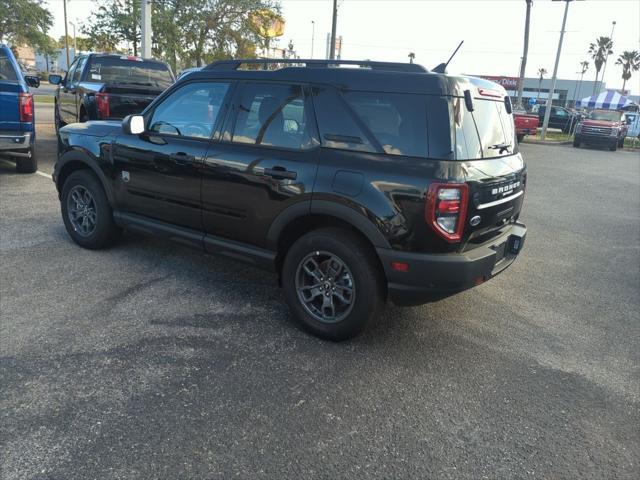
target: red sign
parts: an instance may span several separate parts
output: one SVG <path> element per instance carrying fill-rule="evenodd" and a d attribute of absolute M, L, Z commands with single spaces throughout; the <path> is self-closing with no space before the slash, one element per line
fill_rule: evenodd
<path fill-rule="evenodd" d="M 506 89 L 515 89 L 518 87 L 519 79 L 518 77 L 494 76 L 489 76 L 483 75 L 479 77 L 495 82 L 499 84 Z"/>

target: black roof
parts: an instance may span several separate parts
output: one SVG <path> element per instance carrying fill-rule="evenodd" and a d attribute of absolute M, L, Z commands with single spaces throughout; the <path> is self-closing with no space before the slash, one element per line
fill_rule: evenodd
<path fill-rule="evenodd" d="M 265 81 L 283 81 L 301 83 L 328 84 L 346 89 L 442 95 L 461 95 L 460 82 L 465 79 L 430 72 L 419 64 L 361 61 L 351 61 L 291 59 L 285 60 L 278 59 L 260 60 L 251 59 L 249 60 L 232 60 L 215 62 L 202 69 L 180 79 L 179 82 L 200 79 L 219 79 Z M 254 64 L 275 65 L 284 67 L 275 70 L 249 69 L 238 69 L 243 65 L 256 65 Z M 345 66 L 362 68 L 344 68 Z"/>

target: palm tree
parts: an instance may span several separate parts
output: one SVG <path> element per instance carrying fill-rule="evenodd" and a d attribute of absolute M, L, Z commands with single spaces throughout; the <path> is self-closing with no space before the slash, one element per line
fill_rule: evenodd
<path fill-rule="evenodd" d="M 627 81 L 631 78 L 633 72 L 640 70 L 640 53 L 637 51 L 624 51 L 619 57 L 616 62 L 616 65 L 621 65 L 623 70 L 622 76 L 624 83 L 623 82 L 622 92 L 624 93 Z"/>
<path fill-rule="evenodd" d="M 579 99 L 578 97 L 581 93 L 581 82 L 582 84 L 584 74 L 586 73 L 589 67 L 589 62 L 587 61 L 583 61 L 579 63 L 581 68 L 580 76 L 580 80 L 578 81 L 576 89 L 574 91 L 574 107 L 577 99 L 578 101 Z"/>
<path fill-rule="evenodd" d="M 595 43 L 591 43 L 588 52 L 593 60 L 596 70 L 596 77 L 592 95 L 595 95 L 598 83 L 598 77 L 601 69 L 608 55 L 613 54 L 612 48 L 613 44 L 610 37 L 600 36 Z"/>
<path fill-rule="evenodd" d="M 410 60 L 410 63 L 414 63 L 414 60 L 416 56 L 414 52 L 410 52 L 408 56 Z"/>
<path fill-rule="evenodd" d="M 538 91 L 536 101 L 537 104 L 540 96 L 541 86 L 542 81 L 544 77 L 548 72 L 545 68 L 539 68 L 537 72 L 538 74 L 539 81 L 538 86 Z"/>

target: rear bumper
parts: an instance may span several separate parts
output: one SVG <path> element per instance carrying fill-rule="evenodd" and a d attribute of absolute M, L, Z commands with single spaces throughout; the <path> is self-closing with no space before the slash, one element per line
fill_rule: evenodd
<path fill-rule="evenodd" d="M 602 135 L 576 134 L 574 135 L 574 141 L 588 144 L 599 145 L 612 146 L 616 144 L 619 140 L 618 136 Z"/>
<path fill-rule="evenodd" d="M 30 155 L 29 152 L 34 140 L 34 132 L 20 132 L 10 133 L 4 132 L 0 134 L 0 155 L 9 155 L 21 157 L 23 156 L 27 157 Z"/>
<path fill-rule="evenodd" d="M 523 248 L 527 230 L 525 224 L 515 223 L 492 241 L 476 248 L 462 253 L 444 254 L 431 254 L 409 253 L 388 249 L 378 248 L 377 251 L 386 273 L 390 298 L 396 305 L 416 305 L 446 297 L 481 284 L 500 273 L 510 266 Z M 408 272 L 400 272 L 391 268 L 392 262 L 401 262 L 409 265 Z"/>

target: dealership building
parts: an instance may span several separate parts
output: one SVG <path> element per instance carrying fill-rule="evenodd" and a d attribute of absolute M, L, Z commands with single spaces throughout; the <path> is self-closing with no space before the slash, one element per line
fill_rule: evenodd
<path fill-rule="evenodd" d="M 568 107 L 573 107 L 576 100 L 592 96 L 595 82 L 592 80 L 583 79 L 581 83 L 579 78 L 574 80 L 560 79 L 556 79 L 556 84 L 552 98 L 553 104 Z M 523 103 L 528 105 L 530 99 L 536 100 L 540 103 L 546 102 L 548 98 L 551 87 L 551 79 L 543 79 L 540 85 L 540 91 L 538 95 L 539 82 L 539 78 L 524 77 L 523 99 Z M 489 75 L 473 75 L 493 81 L 502 85 L 514 100 L 517 96 L 518 77 L 495 76 Z M 606 90 L 606 82 L 599 86 L 597 93 Z"/>

